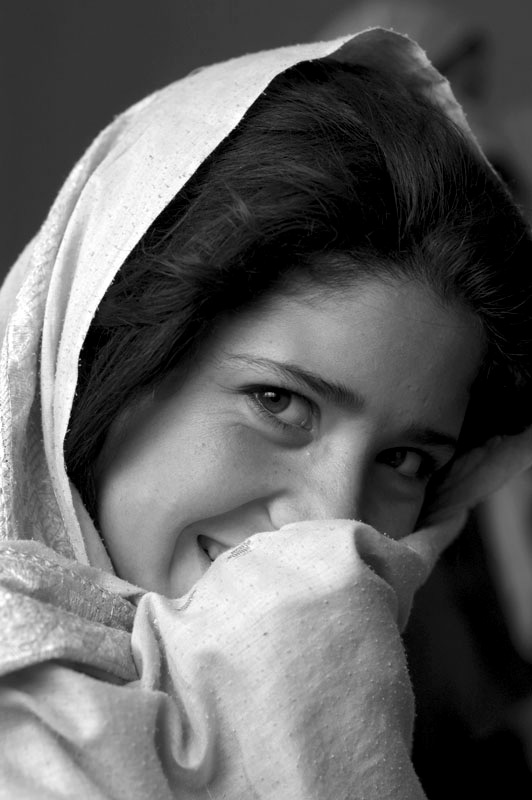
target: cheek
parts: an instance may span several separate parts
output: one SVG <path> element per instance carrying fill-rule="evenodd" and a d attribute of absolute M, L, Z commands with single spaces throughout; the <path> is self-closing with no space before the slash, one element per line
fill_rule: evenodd
<path fill-rule="evenodd" d="M 371 481 L 366 493 L 363 511 L 363 521 L 369 524 L 377 530 L 396 540 L 402 539 L 414 531 L 424 502 L 424 491 L 420 490 L 419 496 L 403 500 L 399 500 L 394 493 L 390 492 L 389 486 L 380 486 L 378 477 Z"/>
<path fill-rule="evenodd" d="M 228 511 L 253 500 L 264 498 L 278 486 L 279 480 L 284 472 L 283 460 L 278 450 L 256 431 L 241 425 L 236 424 L 212 429 L 204 441 L 195 443 L 194 448 L 190 450 L 187 468 L 190 479 L 194 476 L 195 486 L 190 488 L 202 498 L 203 512 L 206 515 Z"/>
<path fill-rule="evenodd" d="M 386 503 L 380 504 L 384 506 L 380 515 L 381 519 L 374 523 L 369 522 L 379 531 L 384 533 L 391 538 L 397 540 L 401 539 L 410 534 L 415 530 L 417 521 L 422 507 L 422 500 L 417 505 L 411 505 L 408 509 L 400 510 L 386 508 Z"/>
<path fill-rule="evenodd" d="M 157 438 L 146 452 L 137 452 L 136 456 L 120 479 L 122 490 L 115 484 L 114 496 L 127 494 L 136 509 L 137 518 L 150 519 L 153 525 L 158 517 L 163 525 L 163 516 L 180 529 L 208 518 L 234 510 L 252 501 L 264 499 L 278 484 L 284 468 L 277 452 L 256 432 L 243 426 L 214 418 L 201 424 L 176 431 L 167 431 L 165 437 Z"/>

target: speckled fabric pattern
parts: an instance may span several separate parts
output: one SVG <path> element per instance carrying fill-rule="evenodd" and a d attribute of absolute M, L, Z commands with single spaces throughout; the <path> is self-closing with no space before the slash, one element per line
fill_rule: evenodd
<path fill-rule="evenodd" d="M 430 65 L 420 48 L 406 38 L 380 29 L 331 42 L 288 47 L 243 57 L 202 69 L 149 97 L 118 117 L 95 141 L 68 178 L 41 231 L 23 253 L 0 291 L 0 332 L 6 327 L 0 359 L 0 448 L 1 478 L 0 538 L 12 540 L 27 539 L 39 540 L 63 555 L 112 571 L 111 564 L 89 519 L 83 518 L 64 471 L 63 444 L 76 383 L 79 352 L 94 313 L 112 278 L 145 231 L 203 161 L 240 121 L 242 116 L 275 75 L 297 62 L 335 54 L 336 58 L 368 65 L 393 64 L 406 81 L 421 89 L 461 125 L 468 126 L 445 81 Z"/>
<path fill-rule="evenodd" d="M 136 608 L 133 602 L 123 596 L 100 585 L 97 571 L 90 568 L 81 569 L 76 563 L 59 558 L 50 550 L 35 542 L 24 542 L 10 545 L 0 544 L 0 676 L 39 663 L 51 660 L 67 661 L 95 672 L 103 673 L 110 680 L 132 681 L 138 677 L 131 653 L 130 638 Z M 122 588 L 130 595 L 132 587 L 124 583 Z"/>
<path fill-rule="evenodd" d="M 102 542 L 65 471 L 63 445 L 75 389 L 80 350 L 98 304 L 132 248 L 204 160 L 223 141 L 275 75 L 300 61 L 328 56 L 365 65 L 384 64 L 422 91 L 471 135 L 445 80 L 431 67 L 422 51 L 406 37 L 378 29 L 332 42 L 290 47 L 231 60 L 199 71 L 148 98 L 118 117 L 96 140 L 66 182 L 44 226 L 19 259 L 0 292 L 3 341 L 0 357 L 0 640 L 0 798 L 105 800 L 193 800 L 421 800 L 424 796 L 409 759 L 414 703 L 400 637 L 415 589 L 425 579 L 440 551 L 461 528 L 471 489 L 457 504 L 448 499 L 452 514 L 438 512 L 437 523 L 396 543 L 357 521 L 333 521 L 324 537 L 323 524 L 305 523 L 252 537 L 247 544 L 221 556 L 186 597 L 173 600 L 139 590 L 116 577 Z"/>
<path fill-rule="evenodd" d="M 429 572 L 439 552 L 456 533 L 456 523 L 397 542 L 360 523 L 346 521 L 296 523 L 250 538 L 247 547 L 224 553 L 185 598 L 172 601 L 151 593 L 141 598 L 131 641 L 140 672 L 139 687 L 161 690 L 174 698 L 178 689 L 183 728 L 178 738 L 170 718 L 164 719 L 166 738 L 173 741 L 172 757 L 163 763 L 171 785 L 183 787 L 183 797 L 205 796 L 191 791 L 199 782 L 209 788 L 209 797 L 270 800 L 287 797 L 293 800 L 392 800 L 420 800 L 425 797 L 409 759 L 414 713 L 414 703 L 400 632 L 408 616 L 413 593 Z M 156 660 L 145 657 L 157 651 Z"/>
<path fill-rule="evenodd" d="M 191 591 L 175 601 L 153 593 L 138 593 L 126 583 L 112 592 L 99 585 L 98 571 L 49 558 L 42 547 L 6 548 L 0 614 L 11 662 L 5 659 L 0 695 L 0 774 L 10 779 L 0 786 L 0 797 L 59 797 L 94 798 L 212 800 L 285 800 L 422 800 L 425 796 L 409 759 L 414 713 L 414 702 L 400 634 L 408 616 L 413 594 L 457 529 L 456 520 L 395 542 L 360 522 L 341 521 L 294 523 L 277 532 L 257 533 L 242 546 L 223 553 Z M 6 654 L 0 638 L 0 658 Z"/>

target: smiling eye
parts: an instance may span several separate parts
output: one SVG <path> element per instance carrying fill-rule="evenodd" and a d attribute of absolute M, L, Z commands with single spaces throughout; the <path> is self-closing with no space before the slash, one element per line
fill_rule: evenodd
<path fill-rule="evenodd" d="M 311 403 L 301 396 L 287 390 L 272 388 L 266 388 L 252 392 L 251 397 L 261 411 L 284 425 L 311 430 L 313 422 L 313 411 Z"/>
<path fill-rule="evenodd" d="M 378 456 L 377 461 L 386 464 L 391 467 L 401 475 L 408 478 L 413 478 L 421 480 L 429 477 L 434 472 L 436 468 L 431 457 L 418 451 L 406 448 L 398 448 L 385 451 Z"/>

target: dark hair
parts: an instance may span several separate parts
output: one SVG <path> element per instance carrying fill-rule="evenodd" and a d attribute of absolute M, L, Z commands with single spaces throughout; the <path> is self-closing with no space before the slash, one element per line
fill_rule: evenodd
<path fill-rule="evenodd" d="M 391 275 L 418 280 L 434 288 L 444 302 L 458 301 L 472 309 L 482 322 L 487 338 L 486 362 L 472 401 L 475 437 L 513 431 L 528 422 L 523 398 L 531 381 L 531 244 L 524 221 L 502 184 L 462 131 L 429 100 L 387 72 L 325 60 L 297 65 L 276 78 L 246 114 L 242 122 L 206 161 L 146 233 L 122 267 L 99 306 L 82 349 L 77 390 L 65 443 L 66 468 L 93 517 L 96 503 L 93 469 L 110 425 L 120 411 L 186 359 L 205 338 L 219 314 L 245 305 L 301 275 L 332 289 L 360 278 Z"/>

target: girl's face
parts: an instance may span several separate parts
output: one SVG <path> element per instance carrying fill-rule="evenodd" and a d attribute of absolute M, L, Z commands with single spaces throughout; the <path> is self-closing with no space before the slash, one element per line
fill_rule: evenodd
<path fill-rule="evenodd" d="M 102 534 L 119 575 L 134 583 L 170 596 L 182 595 L 201 577 L 218 554 L 260 531 L 269 531 L 299 520 L 338 518 L 360 519 L 396 539 L 413 531 L 421 508 L 428 478 L 452 459 L 469 399 L 470 388 L 483 354 L 483 336 L 474 315 L 460 307 L 444 308 L 426 288 L 415 283 L 375 281 L 354 286 L 341 294 L 323 294 L 318 301 L 305 291 L 294 297 L 271 296 L 260 307 L 237 313 L 221 321 L 185 377 L 169 379 L 113 424 L 98 464 L 98 510 Z"/>

